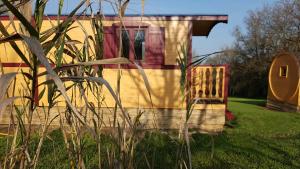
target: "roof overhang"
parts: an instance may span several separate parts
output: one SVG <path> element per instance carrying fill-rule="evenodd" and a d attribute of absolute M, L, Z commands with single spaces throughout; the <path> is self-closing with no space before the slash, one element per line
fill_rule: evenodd
<path fill-rule="evenodd" d="M 192 23 L 192 36 L 208 36 L 211 31 L 214 27 L 216 25 L 219 23 L 228 23 L 228 16 L 226 15 L 219 15 L 217 16 L 202 16 L 193 18 Z"/>
<path fill-rule="evenodd" d="M 191 29 L 192 36 L 208 36 L 211 31 L 216 24 L 221 23 L 227 23 L 228 21 L 228 15 L 166 15 L 162 14 L 160 15 L 126 15 L 123 19 L 126 23 L 126 21 L 139 22 L 142 20 L 169 21 L 191 21 Z M 118 21 L 120 20 L 118 16 L 114 15 L 104 15 L 104 20 L 110 20 L 114 21 L 114 20 Z M 49 15 L 46 17 L 45 15 L 44 19 L 57 19 L 57 15 Z M 0 20 L 7 20 L 10 18 L 7 16 L 0 16 Z M 64 15 L 59 18 L 63 19 L 66 19 L 68 15 Z M 89 19 L 89 17 L 84 16 L 86 17 L 77 17 L 80 19 Z"/>
<path fill-rule="evenodd" d="M 228 23 L 228 15 L 144 15 L 142 20 L 149 20 L 170 21 L 191 21 L 192 25 L 192 35 L 195 36 L 208 36 L 211 31 L 216 24 L 221 23 Z M 127 15 L 123 18 L 124 20 L 125 21 L 141 21 L 141 16 L 137 15 Z M 105 18 L 107 20 L 118 20 L 119 18 L 114 15 L 106 15 Z"/>

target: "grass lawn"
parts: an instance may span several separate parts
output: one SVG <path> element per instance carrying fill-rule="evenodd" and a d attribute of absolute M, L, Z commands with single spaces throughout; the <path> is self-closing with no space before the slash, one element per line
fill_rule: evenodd
<path fill-rule="evenodd" d="M 235 128 L 229 128 L 228 126 L 222 134 L 213 137 L 201 134 L 193 134 L 191 141 L 192 159 L 194 168 L 254 168 L 300 168 L 300 114 L 284 112 L 271 111 L 264 108 L 265 100 L 251 99 L 231 98 L 229 102 L 229 110 L 232 111 L 237 118 Z M 148 160 L 153 164 L 153 168 L 159 168 L 164 169 L 173 168 L 175 163 L 175 156 L 178 145 L 177 141 L 164 134 L 155 133 L 147 135 L 138 145 L 136 157 L 137 168 L 146 168 L 145 161 L 143 153 L 147 154 Z M 68 168 L 68 158 L 61 134 L 60 132 L 56 131 L 51 134 L 51 138 L 56 141 L 46 140 L 41 156 L 39 168 Z M 94 156 L 96 152 L 95 145 L 88 136 L 84 142 L 87 168 L 96 168 L 97 160 Z M 0 160 L 5 150 L 5 138 L 0 139 Z M 103 137 L 103 148 L 112 146 L 109 138 Z M 34 140 L 32 146 L 36 145 Z M 212 142 L 215 147 L 212 149 Z"/>
<path fill-rule="evenodd" d="M 209 160 L 209 146 L 205 146 L 205 137 L 198 136 L 201 139 L 195 139 L 197 150 L 195 147 L 193 159 L 195 168 L 199 167 L 206 168 L 300 168 L 300 114 L 284 112 L 271 111 L 264 108 L 265 100 L 253 99 L 231 98 L 228 106 L 230 111 L 232 111 L 237 118 L 237 124 L 235 128 L 226 128 L 223 134 L 215 137 L 215 143 L 214 160 Z"/>

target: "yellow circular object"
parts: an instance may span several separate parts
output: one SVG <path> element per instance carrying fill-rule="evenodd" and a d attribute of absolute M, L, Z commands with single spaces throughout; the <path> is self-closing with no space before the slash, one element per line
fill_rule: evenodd
<path fill-rule="evenodd" d="M 276 98 L 280 101 L 284 102 L 287 101 L 297 93 L 299 86 L 299 76 L 300 78 L 299 71 L 299 62 L 294 55 L 287 53 L 283 53 L 278 55 L 277 55 L 274 59 L 271 65 L 269 75 L 269 84 L 271 91 Z"/>

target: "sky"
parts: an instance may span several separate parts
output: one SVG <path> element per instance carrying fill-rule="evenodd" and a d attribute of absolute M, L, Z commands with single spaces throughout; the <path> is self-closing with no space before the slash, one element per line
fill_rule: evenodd
<path fill-rule="evenodd" d="M 145 0 L 145 14 L 198 14 L 203 15 L 220 14 L 224 14 L 229 16 L 228 24 L 221 23 L 215 26 L 208 37 L 193 37 L 193 51 L 195 51 L 197 55 L 212 53 L 220 50 L 224 47 L 229 46 L 233 43 L 234 39 L 232 35 L 233 30 L 238 26 L 243 30 L 246 29 L 244 24 L 245 18 L 250 10 L 254 10 L 259 9 L 266 5 L 275 3 L 278 0 Z M 127 10 L 127 14 L 141 14 L 141 0 L 131 0 Z M 65 0 L 64 8 L 62 13 L 68 14 L 79 2 L 79 0 Z M 56 14 L 57 12 L 58 0 L 49 0 L 49 4 L 46 8 L 46 13 L 51 14 Z M 103 5 L 104 14 L 115 14 L 108 2 Z M 94 0 L 94 8 L 98 8 L 97 0 Z"/>

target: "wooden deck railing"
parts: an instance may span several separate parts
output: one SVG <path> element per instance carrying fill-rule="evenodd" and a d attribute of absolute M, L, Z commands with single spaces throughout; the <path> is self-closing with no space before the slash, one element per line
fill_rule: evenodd
<path fill-rule="evenodd" d="M 228 65 L 219 65 L 215 66 L 211 65 L 199 65 L 201 66 L 196 66 L 192 68 L 191 81 L 191 93 L 192 99 L 198 99 L 201 101 L 222 102 L 227 102 L 228 85 L 229 79 L 228 69 L 229 69 Z"/>

